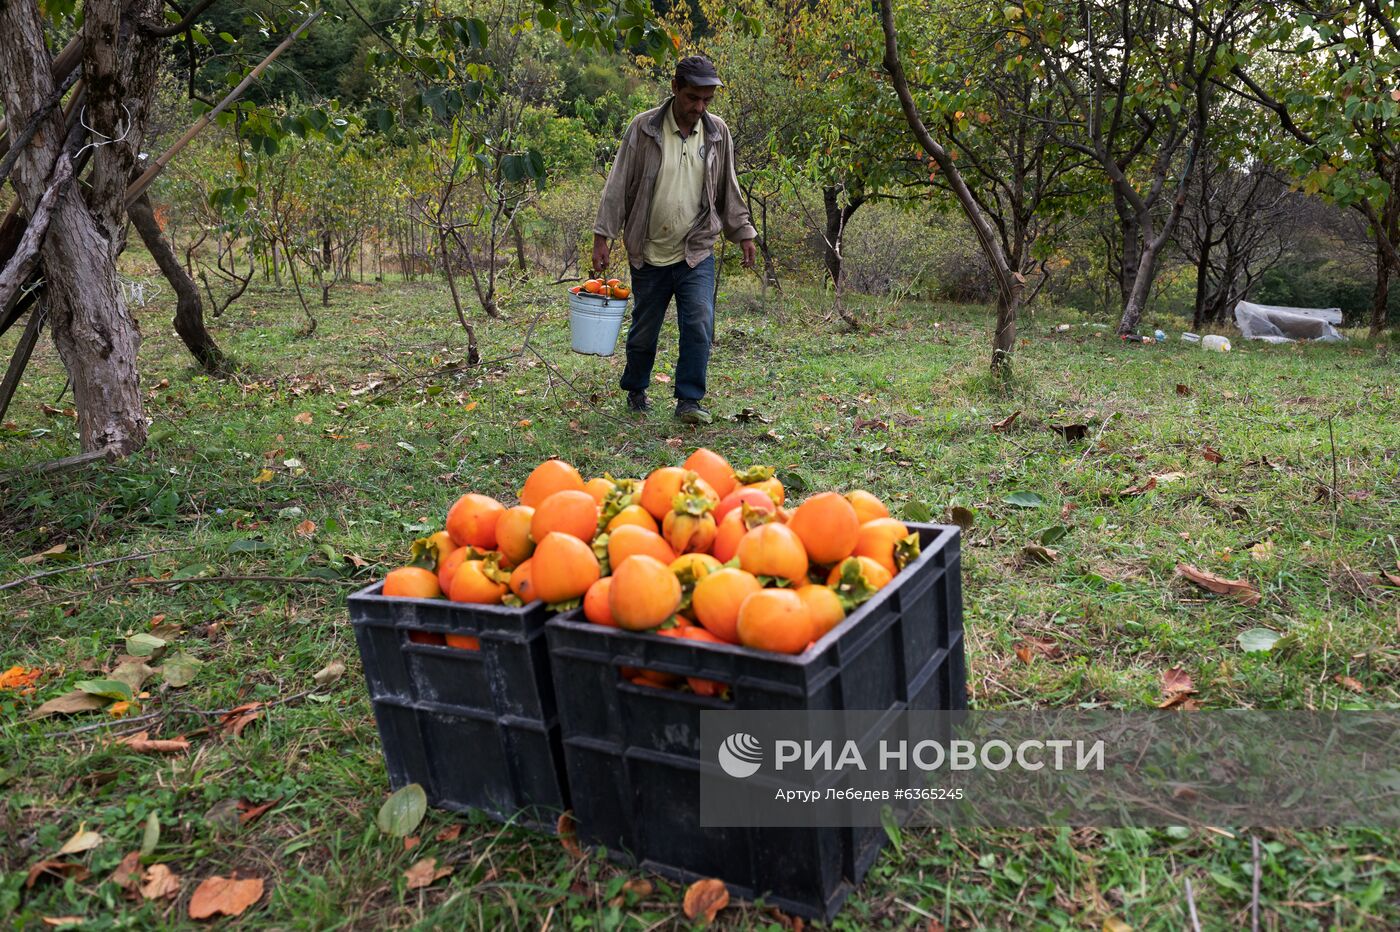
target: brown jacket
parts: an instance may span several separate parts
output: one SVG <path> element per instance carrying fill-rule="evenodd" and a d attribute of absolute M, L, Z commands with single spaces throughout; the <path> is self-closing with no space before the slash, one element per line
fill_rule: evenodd
<path fill-rule="evenodd" d="M 651 199 L 661 160 L 660 133 L 666 110 L 673 100 L 669 98 L 660 106 L 635 116 L 625 133 L 602 194 L 593 232 L 613 240 L 621 231 L 631 265 L 638 268 L 643 264 L 642 251 L 647 238 Z M 702 206 L 694 225 L 685 237 L 685 260 L 692 268 L 712 253 L 714 243 L 721 232 L 733 243 L 757 237 L 737 181 L 732 138 L 726 125 L 719 117 L 706 112 L 701 119 L 705 135 L 705 172 L 702 184 Z"/>

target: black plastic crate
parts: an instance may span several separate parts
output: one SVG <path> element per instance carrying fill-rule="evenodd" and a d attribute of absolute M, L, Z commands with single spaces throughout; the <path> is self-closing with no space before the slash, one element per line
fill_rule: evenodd
<path fill-rule="evenodd" d="M 682 881 L 718 876 L 741 899 L 762 898 L 786 911 L 814 918 L 831 918 L 872 865 L 886 838 L 880 828 L 701 828 L 699 822 L 701 710 L 954 710 L 966 708 L 959 540 L 957 527 L 909 524 L 921 536 L 922 554 L 890 583 L 801 656 L 757 653 L 738 647 L 634 633 L 589 623 L 578 610 L 554 617 L 546 624 L 571 794 L 580 840 L 607 849 L 610 856 Z M 730 686 L 728 699 L 635 685 L 620 676 L 621 666 L 715 679 Z"/>
<path fill-rule="evenodd" d="M 479 809 L 503 821 L 511 820 L 553 830 L 558 814 L 568 808 L 569 802 L 545 629 L 550 613 L 539 602 L 520 608 L 453 603 L 444 600 L 383 597 L 381 581 L 349 596 L 348 604 L 392 787 L 420 783 L 434 806 L 456 810 Z M 479 651 L 412 642 L 410 631 L 475 636 L 479 641 Z"/>

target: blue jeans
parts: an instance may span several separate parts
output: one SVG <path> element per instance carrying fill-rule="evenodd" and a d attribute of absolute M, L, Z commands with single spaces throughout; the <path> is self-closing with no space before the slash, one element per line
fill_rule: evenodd
<path fill-rule="evenodd" d="M 684 260 L 668 266 L 643 265 L 632 270 L 633 312 L 626 343 L 626 366 L 619 385 L 626 391 L 643 391 L 649 386 L 661 329 L 670 300 L 675 297 L 679 332 L 679 352 L 674 381 L 675 399 L 700 401 L 706 394 L 706 375 L 713 336 L 715 261 L 710 255 L 692 269 Z"/>

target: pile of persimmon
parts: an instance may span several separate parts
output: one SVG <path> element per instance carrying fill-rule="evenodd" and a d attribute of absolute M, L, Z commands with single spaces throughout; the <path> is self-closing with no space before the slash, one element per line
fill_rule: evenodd
<path fill-rule="evenodd" d="M 382 593 L 481 604 L 521 605 L 540 600 L 556 611 L 579 606 L 591 622 L 623 629 L 785 653 L 802 653 L 886 584 L 919 552 L 918 538 L 870 492 L 819 492 L 789 509 L 784 488 L 771 467 L 734 468 L 720 455 L 701 447 L 678 466 L 663 466 L 641 479 L 592 478 L 586 481 L 573 466 L 557 458 L 542 463 L 529 475 L 513 508 L 478 493 L 465 494 L 448 510 L 446 530 L 414 543 L 413 565 L 390 572 Z M 628 671 L 636 683 L 677 686 L 682 678 L 644 671 Z M 699 693 L 719 685 L 690 677 L 690 687 Z"/>
<path fill-rule="evenodd" d="M 632 291 L 620 279 L 614 278 L 607 279 L 591 278 L 579 285 L 573 286 L 569 289 L 572 294 L 578 294 L 583 293 L 595 295 L 607 299 L 627 299 Z"/>

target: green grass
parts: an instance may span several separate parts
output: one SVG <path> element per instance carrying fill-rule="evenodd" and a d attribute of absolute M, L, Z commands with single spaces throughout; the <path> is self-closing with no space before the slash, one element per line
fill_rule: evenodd
<path fill-rule="evenodd" d="M 66 475 L 15 479 L 0 488 L 0 582 L 60 566 L 178 547 L 144 560 L 77 570 L 0 592 L 0 671 L 16 663 L 44 671 L 32 696 L 0 691 L 0 767 L 10 773 L 0 805 L 0 922 L 40 929 L 42 917 L 85 916 L 85 928 L 185 927 L 188 898 L 201 878 L 234 870 L 266 879 L 268 893 L 243 924 L 282 928 L 646 928 L 680 922 L 681 890 L 656 878 L 642 897 L 622 885 L 644 875 L 569 856 L 554 839 L 473 819 L 455 842 L 434 839 L 455 818 L 431 812 L 411 853 L 373 824 L 388 787 L 343 596 L 402 561 L 408 544 L 465 488 L 510 498 L 536 461 L 561 454 L 587 474 L 641 474 L 703 443 L 740 464 L 773 463 L 795 486 L 872 489 L 905 516 L 972 508 L 977 521 L 963 543 L 970 692 L 977 707 L 1145 708 L 1159 701 L 1162 671 L 1180 665 L 1194 679 L 1202 708 L 1384 708 L 1400 702 L 1399 593 L 1377 580 L 1400 557 L 1400 369 L 1386 344 L 1274 347 L 1239 343 L 1227 356 L 1180 344 L 1127 346 L 1070 315 L 1027 318 L 1010 385 L 987 378 L 988 320 L 984 309 L 863 301 L 861 332 L 840 334 L 813 291 L 765 313 L 745 286 L 728 286 L 720 310 L 710 396 L 718 422 L 699 431 L 676 424 L 663 403 L 643 422 L 624 416 L 616 381 L 623 361 L 571 355 L 561 289 L 517 292 L 506 320 L 479 324 L 487 367 L 436 376 L 465 354 L 444 290 L 431 285 L 341 286 L 312 339 L 297 338 L 302 316 L 291 294 L 256 289 L 213 327 L 243 368 L 226 381 L 196 375 L 159 306 L 140 311 L 151 444 L 130 460 Z M 1249 921 L 1250 845 L 1247 831 L 1117 830 L 905 832 L 901 856 L 888 849 L 835 924 L 844 929 L 926 927 L 931 916 L 953 928 L 1097 929 L 1114 916 L 1141 930 L 1185 928 L 1183 881 L 1191 878 L 1205 929 L 1237 928 Z M 1400 929 L 1400 857 L 1393 832 L 1261 832 L 1266 929 Z M 96 713 L 31 722 L 30 709 L 115 666 L 125 641 L 161 614 L 176 648 L 204 662 L 189 687 L 166 690 L 157 675 L 140 707 L 155 738 L 192 733 L 213 721 L 201 712 L 282 699 L 236 738 L 194 734 L 189 752 L 153 756 L 112 744 Z M 64 374 L 47 338 L 0 432 L 0 472 L 76 452 L 73 420 L 40 407 L 58 402 Z M 163 825 L 153 856 L 184 878 L 177 900 L 134 904 L 106 879 L 125 853 L 138 848 L 149 812 Z M 82 824 L 105 839 L 82 860 L 92 877 L 24 886 L 28 867 L 55 852 Z M 1178 562 L 1255 582 L 1264 597 L 1256 608 L 1204 593 L 1173 574 Z M 173 575 L 325 577 L 325 583 L 231 581 L 175 586 L 131 585 L 132 580 Z M 426 891 L 406 891 L 402 871 L 426 854 L 456 870 Z M 235 800 L 277 803 L 247 827 L 221 825 L 216 806 Z M 1026 560 L 1021 548 L 1055 525 L 1068 529 L 1049 566 Z M 1235 638 L 1257 626 L 1289 635 L 1280 650 L 1246 655 Z M 734 905 L 720 915 L 727 926 L 779 927 L 763 908 Z M 336 660 L 350 668 L 337 683 L 308 695 L 314 673 Z M 1015 648 L 1030 636 L 1054 642 L 1060 654 L 1019 660 Z M 1068 443 L 1047 424 L 1086 423 L 1089 439 Z M 1137 497 L 1117 494 L 1167 473 L 1185 474 Z M 1036 492 L 1045 504 L 1028 510 L 1004 502 L 1013 491 Z M 17 562 L 62 542 L 68 550 L 33 567 Z M 542 311 L 530 354 L 518 354 L 527 323 Z M 730 420 L 746 407 L 770 420 Z M 989 427 L 1019 410 L 1009 430 Z"/>

